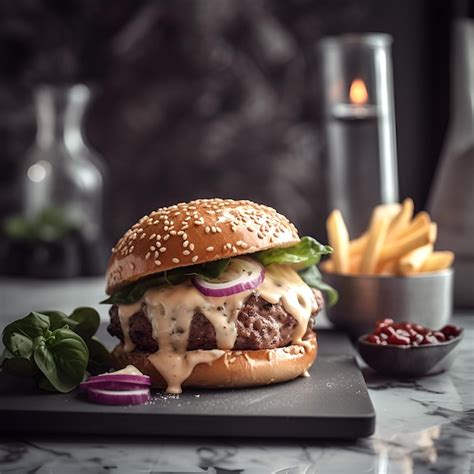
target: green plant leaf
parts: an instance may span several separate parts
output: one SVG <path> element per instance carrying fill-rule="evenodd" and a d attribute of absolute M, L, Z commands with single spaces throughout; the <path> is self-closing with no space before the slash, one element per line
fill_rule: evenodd
<path fill-rule="evenodd" d="M 78 386 L 83 379 L 86 371 L 89 356 L 89 352 L 86 344 L 82 338 L 67 327 L 63 327 L 53 331 L 48 339 L 38 338 L 34 341 L 34 360 L 39 368 L 54 388 L 58 391 L 64 393 L 71 391 Z"/>
<path fill-rule="evenodd" d="M 31 312 L 30 314 L 23 318 L 13 322 L 6 326 L 3 331 L 3 335 L 2 339 L 5 346 L 14 356 L 25 357 L 30 357 L 33 349 L 33 340 L 38 337 L 44 337 L 48 332 L 50 325 L 49 318 L 42 314 L 35 312 Z"/>
<path fill-rule="evenodd" d="M 52 310 L 40 311 L 40 313 L 49 317 L 50 323 L 50 330 L 53 331 L 66 325 L 68 325 L 72 329 L 75 324 L 77 323 L 73 322 L 72 326 L 70 321 L 68 321 L 68 316 L 64 313 L 60 311 Z"/>
<path fill-rule="evenodd" d="M 93 336 L 97 331 L 99 327 L 100 323 L 100 316 L 98 312 L 93 308 L 89 307 L 77 307 L 72 313 L 69 317 L 67 321 L 73 321 L 77 323 L 75 326 L 71 326 L 71 330 L 72 329 L 83 338 L 89 338 Z"/>
<path fill-rule="evenodd" d="M 103 304 L 131 304 L 139 300 L 148 289 L 165 285 L 176 285 L 194 276 L 198 276 L 205 279 L 214 279 L 219 277 L 224 271 L 229 263 L 230 259 L 223 259 L 217 261 L 186 267 L 179 268 L 169 271 L 153 275 L 139 280 L 117 291 L 107 299 L 101 302 Z"/>
<path fill-rule="evenodd" d="M 312 287 L 325 292 L 327 299 L 327 303 L 329 307 L 333 306 L 337 303 L 339 296 L 337 290 L 336 290 L 322 280 L 322 276 L 317 267 L 315 265 L 299 271 L 299 274 L 308 286 Z"/>
<path fill-rule="evenodd" d="M 5 359 L 2 365 L 2 369 L 7 373 L 11 375 L 19 376 L 28 377 L 34 376 L 39 373 L 39 369 L 29 358 L 21 357 L 14 357 Z"/>
<path fill-rule="evenodd" d="M 298 244 L 284 248 L 275 248 L 262 251 L 252 255 L 255 257 L 265 266 L 273 264 L 282 264 L 293 265 L 295 268 L 300 269 L 306 268 L 319 263 L 320 259 L 322 255 L 330 254 L 333 250 L 330 246 L 321 244 L 313 238 L 308 236 L 302 237 Z"/>
<path fill-rule="evenodd" d="M 87 346 L 89 350 L 89 361 L 87 369 L 88 372 L 95 375 L 106 372 L 113 367 L 113 361 L 110 353 L 107 349 L 96 337 L 93 337 L 85 340 Z"/>
<path fill-rule="evenodd" d="M 56 388 L 51 384 L 47 378 L 44 375 L 39 378 L 38 385 L 39 388 L 45 391 L 52 392 L 57 392 Z"/>

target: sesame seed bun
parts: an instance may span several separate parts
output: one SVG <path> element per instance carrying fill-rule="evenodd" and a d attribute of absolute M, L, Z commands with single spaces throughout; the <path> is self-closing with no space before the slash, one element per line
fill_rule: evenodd
<path fill-rule="evenodd" d="M 292 246 L 300 240 L 295 226 L 285 217 L 272 208 L 245 200 L 215 199 L 198 200 L 158 209 L 143 217 L 126 232 L 113 249 L 106 275 L 106 293 L 111 294 L 120 287 L 146 276 L 172 269 L 251 253 L 271 248 Z"/>
<path fill-rule="evenodd" d="M 181 386 L 186 387 L 215 388 L 229 388 L 265 385 L 282 382 L 294 379 L 304 374 L 312 365 L 316 359 L 318 346 L 315 334 L 311 333 L 305 341 L 305 347 L 298 345 L 292 345 L 281 348 L 245 351 L 225 351 L 223 356 L 211 363 L 202 363 L 197 365 L 191 374 Z M 166 382 L 148 358 L 148 353 L 135 351 L 126 353 L 123 348 L 123 344 L 119 344 L 112 353 L 117 369 L 132 365 L 139 369 L 142 373 L 150 376 L 153 387 L 162 389 L 166 387 Z"/>

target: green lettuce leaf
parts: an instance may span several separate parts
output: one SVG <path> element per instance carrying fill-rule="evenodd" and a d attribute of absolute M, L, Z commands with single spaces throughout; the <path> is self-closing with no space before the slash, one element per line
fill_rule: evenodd
<path fill-rule="evenodd" d="M 321 244 L 313 238 L 308 236 L 301 237 L 301 241 L 297 244 L 286 248 L 276 248 L 257 252 L 254 256 L 265 266 L 273 264 L 287 264 L 295 266 L 295 268 L 302 269 L 319 263 L 321 256 L 329 254 L 333 251 L 330 246 Z"/>
<path fill-rule="evenodd" d="M 301 277 L 306 284 L 311 287 L 323 291 L 326 295 L 327 301 L 327 305 L 330 307 L 336 304 L 339 298 L 339 294 L 335 289 L 323 281 L 320 273 L 317 267 L 314 265 L 298 272 Z"/>
<path fill-rule="evenodd" d="M 181 283 L 190 277 L 197 276 L 204 279 L 211 280 L 219 277 L 224 271 L 229 263 L 230 259 L 223 259 L 217 261 L 175 269 L 146 277 L 124 287 L 116 292 L 108 298 L 100 303 L 105 304 L 132 304 L 140 299 L 149 288 L 167 285 L 176 285 Z"/>
<path fill-rule="evenodd" d="M 301 238 L 299 243 L 290 247 L 271 249 L 259 252 L 255 256 L 263 265 L 267 266 L 273 264 L 282 264 L 291 265 L 295 267 L 304 281 L 309 286 L 325 292 L 328 302 L 328 306 L 335 305 L 338 299 L 338 294 L 336 290 L 327 284 L 323 282 L 322 277 L 316 265 L 320 260 L 321 256 L 329 254 L 333 251 L 330 246 L 321 244 L 312 237 L 306 236 Z"/>

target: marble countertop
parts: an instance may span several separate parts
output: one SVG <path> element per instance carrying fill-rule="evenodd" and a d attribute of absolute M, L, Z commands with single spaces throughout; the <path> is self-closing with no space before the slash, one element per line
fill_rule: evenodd
<path fill-rule="evenodd" d="M 454 317 L 454 323 L 465 328 L 465 336 L 460 345 L 458 357 L 449 372 L 415 380 L 398 380 L 379 377 L 369 370 L 363 370 L 377 417 L 376 430 L 373 437 L 351 441 L 295 441 L 289 440 L 271 441 L 254 439 L 179 439 L 156 437 L 120 437 L 86 436 L 70 437 L 48 436 L 6 437 L 0 438 L 0 474 L 29 472 L 40 473 L 166 473 L 170 472 L 197 473 L 286 473 L 290 474 L 329 473 L 375 473 L 379 474 L 414 473 L 474 473 L 474 340 L 474 313 L 458 313 Z M 0 291 L 0 303 L 4 309 L 8 305 L 5 291 Z"/>

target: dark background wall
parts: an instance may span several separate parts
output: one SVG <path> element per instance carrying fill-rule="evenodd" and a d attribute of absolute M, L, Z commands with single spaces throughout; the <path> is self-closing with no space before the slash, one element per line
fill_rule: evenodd
<path fill-rule="evenodd" d="M 13 210 L 19 195 L 10 185 L 27 147 L 34 140 L 35 124 L 31 93 L 36 84 L 87 81 L 98 89 L 85 123 L 86 138 L 102 155 L 109 169 L 106 209 L 106 230 L 112 241 L 138 217 L 155 207 L 197 197 L 214 196 L 251 198 L 274 206 L 292 218 L 305 234 L 323 232 L 323 219 L 327 211 L 323 189 L 321 117 L 316 42 L 325 35 L 356 31 L 388 32 L 394 36 L 393 55 L 399 165 L 400 196 L 413 196 L 419 209 L 424 205 L 439 154 L 448 117 L 449 26 L 453 14 L 450 2 L 422 0 L 415 1 L 337 0 L 239 0 L 117 1 L 7 0 L 0 3 L 0 218 Z"/>

